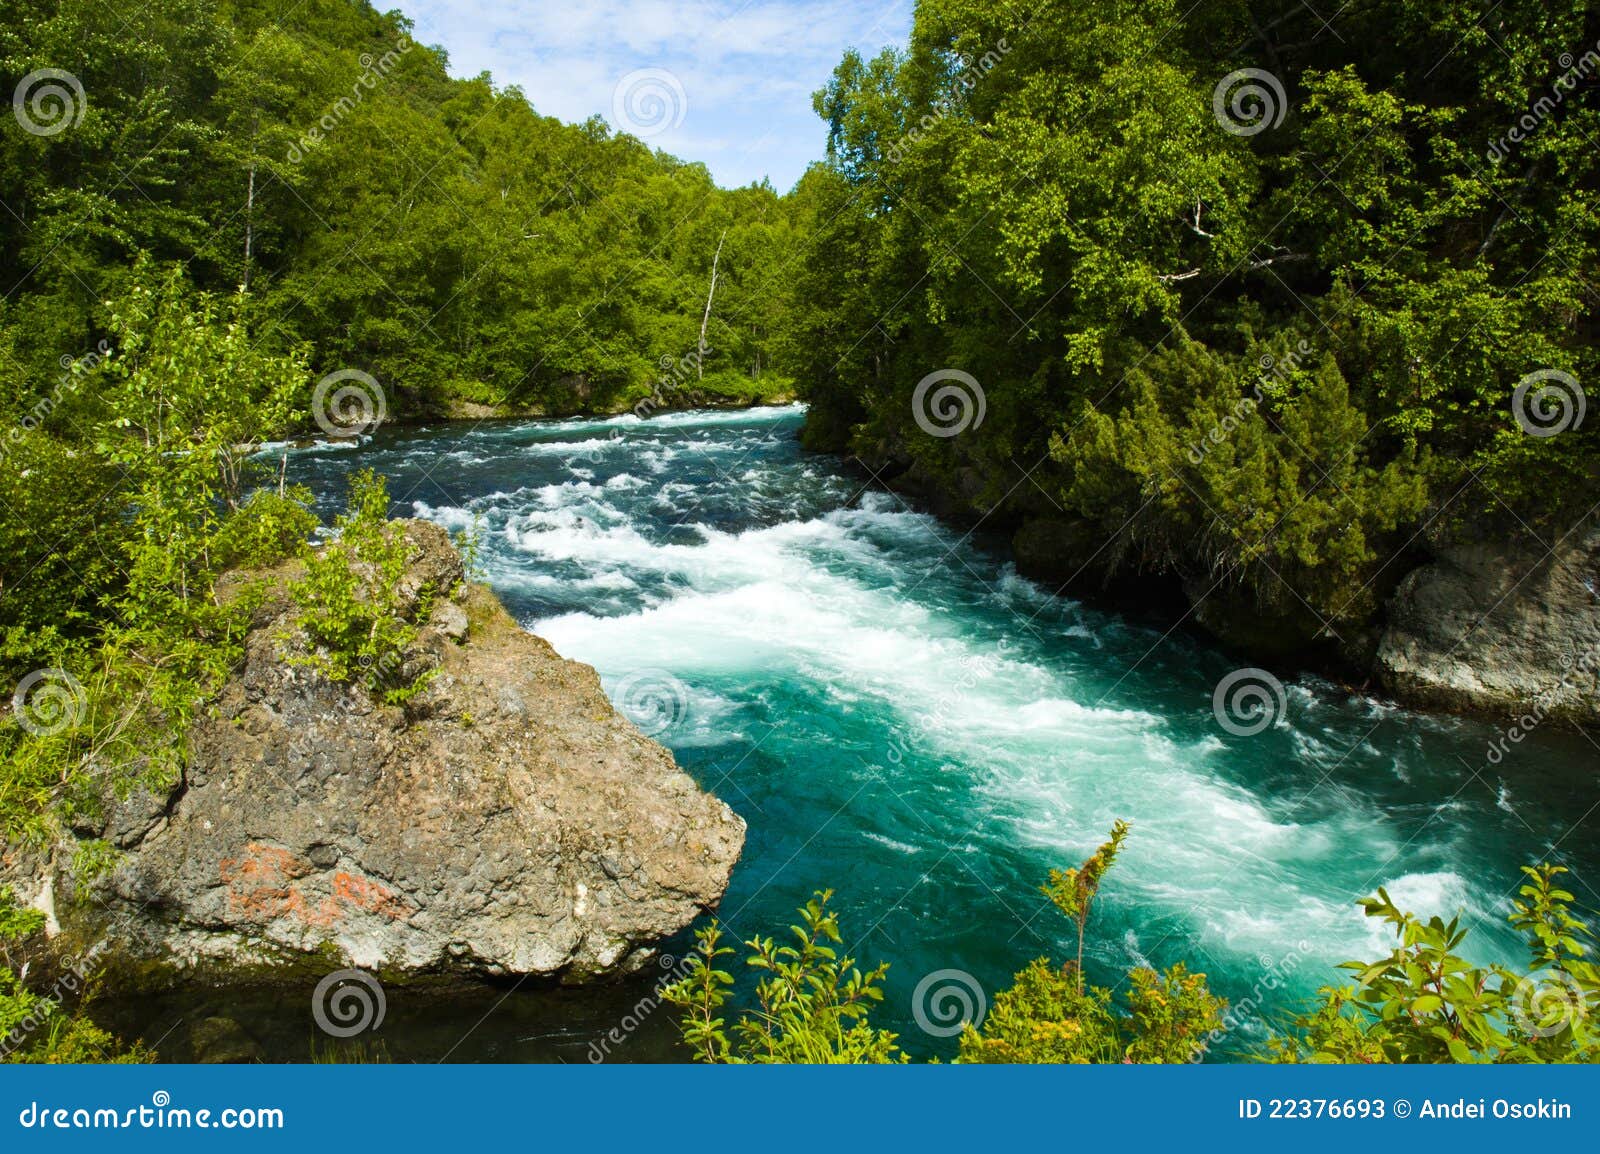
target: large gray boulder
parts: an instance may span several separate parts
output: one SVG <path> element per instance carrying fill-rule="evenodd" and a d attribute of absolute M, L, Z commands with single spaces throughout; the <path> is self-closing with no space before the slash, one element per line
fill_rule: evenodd
<path fill-rule="evenodd" d="M 1588 521 L 1556 541 L 1516 543 L 1493 540 L 1454 543 L 1437 548 L 1435 560 L 1407 575 L 1388 605 L 1388 624 L 1378 645 L 1377 670 L 1386 686 L 1407 703 L 1449 710 L 1548 715 L 1586 722 L 1600 720 L 1600 528 Z"/>
<path fill-rule="evenodd" d="M 101 966 L 153 983 L 194 975 L 300 978 L 344 964 L 378 970 L 386 979 L 428 975 L 549 975 L 572 981 L 639 967 L 658 943 L 718 903 L 743 844 L 743 820 L 679 770 L 671 754 L 611 708 L 593 668 L 561 658 L 545 641 L 520 629 L 486 588 L 461 582 L 461 560 L 442 529 L 422 522 L 406 522 L 414 556 L 404 593 L 416 611 L 424 588 L 443 590 L 406 658 L 408 669 L 437 668 L 427 689 L 403 708 L 381 705 L 364 686 L 338 683 L 285 657 L 306 649 L 282 586 L 255 617 L 244 662 L 211 713 L 193 726 L 185 779 L 166 794 L 138 793 L 113 807 L 101 833 L 123 852 L 115 871 L 64 903 L 70 876 L 39 877 L 68 948 L 98 952 Z"/>

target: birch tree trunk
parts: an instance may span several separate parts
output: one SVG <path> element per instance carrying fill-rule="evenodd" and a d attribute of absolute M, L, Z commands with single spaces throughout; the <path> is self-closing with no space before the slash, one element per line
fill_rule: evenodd
<path fill-rule="evenodd" d="M 706 336 L 717 281 L 721 250 L 726 236 L 726 228 L 720 236 L 714 259 L 709 290 L 699 334 L 697 353 L 697 380 L 703 380 L 703 370 L 704 360 L 707 353 Z"/>

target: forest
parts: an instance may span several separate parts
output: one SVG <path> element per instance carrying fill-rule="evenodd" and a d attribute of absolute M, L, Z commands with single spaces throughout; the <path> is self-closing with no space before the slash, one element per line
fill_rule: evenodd
<path fill-rule="evenodd" d="M 404 17 L 341 0 L 313 0 L 284 15 L 277 4 L 160 0 L 121 17 L 91 5 L 25 1 L 0 15 L 0 61 L 17 80 L 47 66 L 70 73 L 84 94 L 65 93 L 70 121 L 50 121 L 49 77 L 30 90 L 49 135 L 8 130 L 0 147 L 0 261 L 8 271 L 3 325 L 9 411 L 22 412 L 57 380 L 59 357 L 89 354 L 109 330 L 109 304 L 128 289 L 136 257 L 180 266 L 193 289 L 228 296 L 247 292 L 253 340 L 269 349 L 309 348 L 313 372 L 359 369 L 380 381 L 395 416 L 441 413 L 457 402 L 554 413 L 625 408 L 652 392 L 663 363 L 697 353 L 714 259 L 719 278 L 695 388 L 747 398 L 788 391 L 775 375 L 777 282 L 794 243 L 788 210 L 770 187 L 719 190 L 703 166 L 683 163 L 608 129 L 598 117 L 576 126 L 540 116 L 515 88 L 498 88 L 488 76 L 452 81 L 443 51 L 414 43 Z"/>
<path fill-rule="evenodd" d="M 1090 587 L 1147 573 L 1173 574 L 1260 651 L 1294 652 L 1321 643 L 1360 664 L 1366 629 L 1420 542 L 1533 527 L 1559 540 L 1600 499 L 1600 454 L 1582 389 L 1596 368 L 1600 8 L 1588 3 L 1507 2 L 1488 15 L 1457 0 L 1376 0 L 1346 6 L 1335 36 L 1301 3 L 1055 4 L 1027 8 L 935 0 L 920 4 L 909 53 L 845 59 L 816 103 L 831 132 L 828 164 L 811 170 L 796 191 L 804 234 L 818 235 L 795 293 L 796 378 L 811 403 L 811 443 L 915 468 L 970 515 L 1053 518 L 1064 563 Z M 945 365 L 977 375 L 986 413 L 954 394 L 933 432 L 917 425 L 916 385 Z"/>
<path fill-rule="evenodd" d="M 790 191 L 716 188 L 708 174 L 604 126 L 559 124 L 486 76 L 452 81 L 441 51 L 412 43 L 404 17 L 337 0 L 308 3 L 280 22 L 272 5 L 157 0 L 112 34 L 92 5 L 11 4 L 0 30 L 8 76 L 54 61 L 89 92 L 67 133 L 6 132 L 0 155 L 0 262 L 13 271 L 0 320 L 10 421 L 59 405 L 58 437 L 92 407 L 59 366 L 97 353 L 141 261 L 180 267 L 193 290 L 234 298 L 256 347 L 305 354 L 311 377 L 356 370 L 379 382 L 388 414 L 623 411 L 657 394 L 664 379 L 686 400 L 802 396 L 810 403 L 809 442 L 920 477 L 966 513 L 1010 521 L 1046 515 L 1086 584 L 1155 571 L 1216 592 L 1210 603 L 1258 620 L 1257 644 L 1293 650 L 1324 642 L 1351 657 L 1416 541 L 1527 525 L 1560 536 L 1594 504 L 1600 467 L 1581 383 L 1594 368 L 1600 16 L 1586 2 L 1502 4 L 1489 21 L 1458 0 L 1361 2 L 1341 17 L 1355 32 L 1328 37 L 1303 4 L 1223 1 L 1186 14 L 1176 3 L 1045 5 L 1027 11 L 947 0 L 921 3 L 908 52 L 843 60 L 815 106 L 830 128 L 829 154 Z M 945 368 L 974 375 L 985 411 L 967 436 L 917 424 L 916 385 Z M 1251 62 L 1270 64 L 1271 85 L 1249 75 Z"/>

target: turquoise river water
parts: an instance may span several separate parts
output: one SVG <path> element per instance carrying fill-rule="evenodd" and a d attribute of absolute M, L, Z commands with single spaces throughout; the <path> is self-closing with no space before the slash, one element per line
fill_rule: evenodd
<path fill-rule="evenodd" d="M 881 1018 L 917 1056 L 951 1053 L 950 1021 L 982 1004 L 1033 956 L 1069 957 L 1073 935 L 1038 890 L 1050 869 L 1081 861 L 1120 816 L 1134 829 L 1091 924 L 1088 964 L 1094 980 L 1115 987 L 1129 966 L 1186 960 L 1236 1005 L 1213 1058 L 1247 1052 L 1268 1025 L 1336 976 L 1336 962 L 1387 952 L 1388 938 L 1354 903 L 1380 885 L 1417 913 L 1462 914 L 1478 957 L 1521 959 L 1503 920 L 1523 862 L 1550 855 L 1576 867 L 1581 902 L 1599 905 L 1600 820 L 1581 821 L 1600 797 L 1600 760 L 1584 737 L 1543 728 L 1496 766 L 1485 761 L 1492 725 L 1409 712 L 1311 677 L 1286 678 L 1283 715 L 1260 733 L 1236 736 L 1218 723 L 1212 691 L 1241 662 L 1185 631 L 1061 599 L 1017 575 L 1002 546 L 916 511 L 846 463 L 799 449 L 800 407 L 387 430 L 361 448 L 323 447 L 293 453 L 289 477 L 311 483 L 331 519 L 350 469 L 368 466 L 388 475 L 397 512 L 458 529 L 481 523 L 485 577 L 525 627 L 599 670 L 614 701 L 749 822 L 749 840 L 720 912 L 734 935 L 779 933 L 814 888 L 831 887 L 854 955 L 892 963 Z M 645 1060 L 677 1057 L 668 1010 L 633 1014 L 650 985 L 637 982 L 581 992 L 513 985 L 437 1001 L 391 995 L 383 1046 L 397 1060 Z M 183 1014 L 228 1013 L 276 1056 L 304 1060 L 310 1015 L 219 993 L 212 1008 L 159 999 L 136 1016 L 148 1039 Z M 589 1044 L 627 1017 L 626 1041 L 598 1052 Z M 185 1057 L 178 1027 L 170 1056 Z"/>

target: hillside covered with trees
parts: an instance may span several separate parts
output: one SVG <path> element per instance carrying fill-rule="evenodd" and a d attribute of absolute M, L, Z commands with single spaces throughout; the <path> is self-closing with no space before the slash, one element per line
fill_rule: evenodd
<path fill-rule="evenodd" d="M 5 350 L 9 410 L 49 390 L 61 356 L 84 356 L 108 333 L 108 307 L 129 285 L 135 255 L 180 264 L 197 290 L 250 293 L 248 320 L 257 342 L 283 350 L 306 344 L 314 373 L 359 369 L 381 382 L 392 415 L 429 414 L 461 401 L 552 413 L 625 407 L 652 392 L 663 366 L 698 353 L 714 260 L 718 279 L 703 361 L 687 374 L 708 396 L 781 394 L 786 383 L 772 380 L 776 295 L 768 290 L 793 244 L 785 211 L 771 187 L 718 190 L 704 166 L 679 162 L 594 119 L 572 126 L 538 114 L 516 89 L 497 88 L 488 76 L 452 81 L 443 52 L 411 41 L 407 20 L 349 0 L 314 0 L 291 7 L 249 1 L 160 0 L 119 13 L 101 5 L 25 0 L 0 13 L 0 70 L 14 84 L 44 68 L 67 72 L 82 88 L 52 105 L 48 76 L 27 85 L 40 135 L 10 125 L 0 139 L 0 267 L 7 269 L 0 347 Z"/>
<path fill-rule="evenodd" d="M 1334 29 L 1297 0 L 996 5 L 966 0 L 923 0 L 908 53 L 845 59 L 815 105 L 831 128 L 830 158 L 800 184 L 801 233 L 827 233 L 807 254 L 795 305 L 812 443 L 892 465 L 967 513 L 1000 524 L 1039 519 L 1054 568 L 1090 587 L 1152 572 L 1178 579 L 1218 631 L 1258 650 L 1295 649 L 1322 637 L 1359 651 L 1364 627 L 1431 538 L 1462 534 L 1562 536 L 1600 499 L 1600 422 L 1581 420 L 1596 369 L 1597 250 L 1600 226 L 1600 6 L 1581 0 L 1484 5 L 1457 0 L 1362 0 L 1342 8 Z M 917 386 L 945 367 L 973 375 L 943 395 Z"/>
<path fill-rule="evenodd" d="M 268 4 L 158 0 L 123 19 L 89 6 L 30 0 L 0 18 L 0 58 L 9 77 L 55 67 L 77 78 L 69 131 L 5 132 L 0 150 L 0 262 L 10 271 L 0 323 L 11 422 L 60 401 L 62 359 L 96 354 L 140 258 L 181 267 L 189 287 L 239 298 L 253 346 L 304 354 L 311 378 L 356 370 L 380 382 L 389 414 L 622 411 L 672 385 L 683 401 L 805 395 L 813 446 L 851 452 L 997 527 L 1040 522 L 1032 541 L 1085 586 L 1155 572 L 1205 595 L 1207 624 L 1254 647 L 1292 649 L 1335 638 L 1360 665 L 1365 627 L 1431 538 L 1529 529 L 1547 539 L 1564 535 L 1600 497 L 1600 459 L 1582 385 L 1594 370 L 1600 15 L 1591 3 L 1501 5 L 1489 18 L 1462 0 L 1375 0 L 1341 14 L 1337 35 L 1298 3 L 994 6 L 951 0 L 920 3 L 909 52 L 843 61 L 815 104 L 831 130 L 829 153 L 784 197 L 767 186 L 719 190 L 703 166 L 679 162 L 600 122 L 559 124 L 486 76 L 452 81 L 441 51 L 411 42 L 405 19 L 344 0 L 315 0 L 282 15 Z M 958 389 L 917 387 L 944 369 L 971 375 Z"/>

